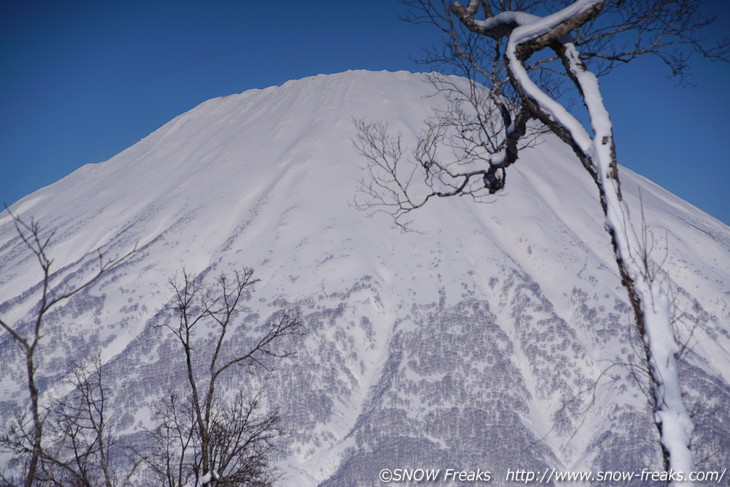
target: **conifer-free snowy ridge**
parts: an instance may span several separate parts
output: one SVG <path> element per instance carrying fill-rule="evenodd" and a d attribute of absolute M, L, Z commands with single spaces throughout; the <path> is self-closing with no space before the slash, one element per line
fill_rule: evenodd
<path fill-rule="evenodd" d="M 353 149 L 354 119 L 384 120 L 411 142 L 439 100 L 422 74 L 354 71 L 290 81 L 284 85 L 210 100 L 178 117 L 107 162 L 87 166 L 15 203 L 10 210 L 24 218 L 32 217 L 57 232 L 49 253 L 56 269 L 94 269 L 97 248 L 112 257 L 139 245 L 144 249 L 49 316 L 39 367 L 45 397 L 57 394 L 73 363 L 100 352 L 111 380 L 117 432 L 133 441 L 148 421 L 155 400 L 183 381 L 182 357 L 159 324 L 163 307 L 171 301 L 168 279 L 181 271 L 217 273 L 232 266 L 251 266 L 262 280 L 249 303 L 252 325 L 273 318 L 286 303 L 301 310 L 307 332 L 297 345 L 298 356 L 275 364 L 273 371 L 231 376 L 233 385 L 265 389 L 268 404 L 279 409 L 287 432 L 277 464 L 283 474 L 280 485 L 345 487 L 377 484 L 381 468 L 446 468 L 493 471 L 493 485 L 500 485 L 507 469 L 623 470 L 661 469 L 658 436 L 642 385 L 623 364 L 641 362 L 631 312 L 618 276 L 593 183 L 565 145 L 548 136 L 509 169 L 509 185 L 488 205 L 464 199 L 441 200 L 414 213 L 413 232 L 403 233 L 383 214 L 368 216 L 351 206 L 363 164 Z M 679 340 L 690 345 L 680 362 L 680 380 L 695 423 L 696 469 L 723 471 L 730 459 L 730 228 L 633 172 L 622 168 L 623 193 L 636 217 L 642 206 L 655 242 L 653 255 L 663 266 L 682 315 Z M 0 214 L 0 315 L 13 322 L 33 312 L 40 275 L 35 261 L 24 249 L 7 212 Z M 8 335 L 0 332 L 0 418 L 4 424 L 25 396 L 19 355 Z"/>

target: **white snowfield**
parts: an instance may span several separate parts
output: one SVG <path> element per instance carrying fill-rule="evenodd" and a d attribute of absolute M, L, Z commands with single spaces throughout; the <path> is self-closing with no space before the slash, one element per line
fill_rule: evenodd
<path fill-rule="evenodd" d="M 642 380 L 621 364 L 642 362 L 630 309 L 617 272 L 594 184 L 566 145 L 548 136 L 508 169 L 507 187 L 486 205 L 462 198 L 440 199 L 413 213 L 413 232 L 401 232 L 386 214 L 367 215 L 351 206 L 365 162 L 353 150 L 354 119 L 385 120 L 410 143 L 439 102 L 424 74 L 355 71 L 291 81 L 281 86 L 213 99 L 178 117 L 108 161 L 87 166 L 15 203 L 10 210 L 57 232 L 50 252 L 56 270 L 93 272 L 97 248 L 110 258 L 142 245 L 144 249 L 49 318 L 40 368 L 47 397 L 73 365 L 100 350 L 112 380 L 118 432 L 133 436 L 148 422 L 151 406 L 165 391 L 182 386 L 182 359 L 169 333 L 158 325 L 158 312 L 172 297 L 166 281 L 182 270 L 217 273 L 238 266 L 250 266 L 262 280 L 248 306 L 256 316 L 233 340 L 244 341 L 254 323 L 263 322 L 287 304 L 302 311 L 308 334 L 295 345 L 299 353 L 264 375 L 231 375 L 235 387 L 265 387 L 269 405 L 279 409 L 287 432 L 278 461 L 284 487 L 380 485 L 379 472 L 386 468 L 431 468 L 492 471 L 492 485 L 504 485 L 508 469 L 592 471 L 662 469 L 658 437 Z M 628 169 L 621 168 L 623 192 L 635 223 L 641 221 L 639 195 L 655 244 L 652 256 L 663 265 L 679 313 L 678 340 L 689 345 L 680 362 L 679 378 L 694 422 L 698 471 L 730 467 L 730 250 L 730 228 Z M 13 323 L 32 313 L 40 274 L 36 261 L 25 250 L 7 213 L 0 213 L 0 316 Z M 18 352 L 7 334 L 0 332 L 0 420 L 4 423 L 25 396 Z"/>

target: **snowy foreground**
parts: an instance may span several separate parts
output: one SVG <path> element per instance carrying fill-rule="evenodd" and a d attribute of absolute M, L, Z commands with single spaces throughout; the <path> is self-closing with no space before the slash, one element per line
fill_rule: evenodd
<path fill-rule="evenodd" d="M 182 381 L 181 356 L 159 324 L 158 312 L 172 298 L 166 280 L 182 270 L 217 273 L 232 266 L 252 266 L 262 281 L 249 305 L 261 323 L 288 303 L 302 311 L 308 333 L 297 346 L 299 354 L 263 376 L 236 375 L 234 384 L 254 388 L 264 384 L 269 404 L 279 409 L 288 432 L 279 463 L 282 485 L 336 487 L 380 485 L 382 469 L 442 469 L 440 485 L 450 485 L 446 469 L 476 473 L 489 470 L 492 486 L 520 480 L 516 472 L 661 470 L 661 452 L 642 377 L 620 364 L 640 362 L 625 292 L 619 280 L 593 183 L 566 146 L 548 137 L 510 168 L 507 190 L 483 206 L 464 199 L 442 200 L 414 213 L 413 233 L 402 233 L 385 214 L 369 217 L 351 206 L 363 162 L 352 149 L 353 118 L 388 121 L 410 141 L 432 112 L 431 88 L 421 74 L 356 71 L 292 81 L 284 85 L 211 100 L 180 116 L 109 161 L 87 166 L 15 203 L 11 211 L 57 229 L 56 243 L 50 250 L 56 270 L 75 263 L 92 270 L 95 248 L 111 256 L 148 243 L 147 247 L 50 318 L 40 369 L 46 393 L 62 382 L 72 363 L 100 351 L 113 382 L 113 401 L 120 434 L 133 434 L 148 422 L 152 403 Z M 654 235 L 656 260 L 662 261 L 683 319 L 678 325 L 680 342 L 689 341 L 678 372 L 695 426 L 696 470 L 723 470 L 730 462 L 730 228 L 643 178 L 623 168 L 624 195 L 639 222 L 639 188 L 647 221 Z M 31 311 L 39 275 L 36 262 L 24 252 L 8 215 L 0 214 L 0 314 L 13 321 Z M 0 334 L 0 419 L 5 422 L 24 393 L 17 352 L 7 334 Z M 640 477 L 623 485 L 658 485 Z"/>

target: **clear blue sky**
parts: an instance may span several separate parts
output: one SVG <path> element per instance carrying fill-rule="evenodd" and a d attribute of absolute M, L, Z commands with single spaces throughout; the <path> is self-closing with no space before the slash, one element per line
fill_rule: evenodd
<path fill-rule="evenodd" d="M 369 0 L 365 2 L 299 1 L 82 0 L 0 0 L 0 202 L 9 204 L 73 171 L 85 163 L 105 161 L 173 118 L 209 98 L 274 85 L 310 75 L 355 69 L 423 71 L 412 59 L 435 40 L 434 29 L 402 23 L 396 18 L 402 8 L 396 0 Z M 725 222 L 730 224 L 730 121 L 730 66 L 702 61 L 695 64 L 694 87 L 678 87 L 657 64 L 644 59 L 602 79 L 603 93 L 615 124 L 619 161 Z M 730 0 L 710 0 L 711 8 L 723 11 L 713 32 L 724 33 L 730 29 Z"/>

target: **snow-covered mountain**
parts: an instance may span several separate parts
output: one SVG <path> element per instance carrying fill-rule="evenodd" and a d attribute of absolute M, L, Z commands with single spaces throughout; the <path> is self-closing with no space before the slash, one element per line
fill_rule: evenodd
<path fill-rule="evenodd" d="M 278 407 L 288 433 L 278 465 L 284 475 L 279 485 L 337 487 L 381 485 L 377 475 L 382 468 L 431 468 L 492 471 L 493 485 L 504 485 L 507 469 L 611 470 L 638 471 L 662 467 L 658 436 L 641 382 L 625 364 L 638 362 L 630 309 L 617 272 L 593 183 L 567 147 L 550 137 L 524 154 L 510 170 L 507 189 L 486 205 L 456 198 L 439 200 L 414 213 L 413 232 L 403 233 L 383 214 L 368 216 L 351 206 L 364 161 L 353 151 L 354 119 L 386 120 L 411 141 L 439 100 L 422 74 L 355 71 L 292 81 L 281 86 L 213 99 L 178 117 L 107 162 L 86 165 L 65 178 L 18 201 L 10 210 L 57 231 L 50 252 L 56 269 L 94 269 L 97 248 L 112 256 L 139 245 L 145 248 L 49 317 L 39 370 L 44 391 L 61 382 L 75 361 L 100 351 L 114 385 L 113 402 L 121 432 L 131 433 L 149 416 L 150 404 L 182 378 L 173 338 L 157 325 L 160 311 L 172 299 L 167 280 L 184 268 L 192 272 L 217 272 L 233 266 L 252 266 L 262 280 L 249 306 L 262 322 L 288 304 L 301 310 L 307 330 L 296 357 L 279 363 L 265 378 L 238 377 L 241 383 L 265 382 L 269 404 Z M 682 362 L 681 379 L 695 423 L 699 470 L 722 469 L 730 464 L 730 228 L 633 172 L 622 169 L 624 193 L 639 222 L 640 194 L 647 222 L 655 238 L 654 256 L 663 263 L 683 317 L 677 328 L 690 347 Z M 26 252 L 7 213 L 0 214 L 0 316 L 11 322 L 33 312 L 40 275 L 36 261 Z M 24 394 L 18 353 L 7 333 L 0 333 L 0 414 L 4 423 Z"/>

